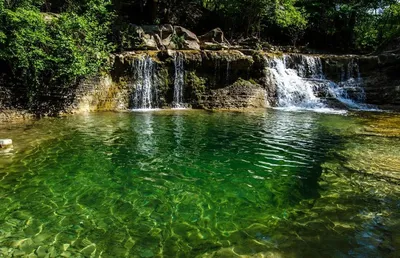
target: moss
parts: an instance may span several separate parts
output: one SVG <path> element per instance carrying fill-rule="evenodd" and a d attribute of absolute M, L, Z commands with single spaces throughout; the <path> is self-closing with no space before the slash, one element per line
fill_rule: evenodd
<path fill-rule="evenodd" d="M 121 78 L 117 78 L 119 79 L 118 83 L 121 87 L 125 87 L 128 83 L 129 79 L 126 77 L 119 77 Z"/>
<path fill-rule="evenodd" d="M 192 89 L 192 92 L 194 96 L 198 99 L 200 96 L 200 95 L 205 93 L 206 91 L 206 81 L 204 78 L 198 77 L 194 71 L 189 71 L 191 72 L 186 72 L 185 77 L 185 81 L 188 87 Z"/>
<path fill-rule="evenodd" d="M 257 82 L 252 78 L 251 77 L 248 81 L 253 84 L 257 84 Z"/>
<path fill-rule="evenodd" d="M 163 67 L 159 70 L 159 74 L 158 75 L 160 79 L 160 85 L 159 85 L 161 90 L 166 91 L 167 91 L 171 82 L 170 79 L 168 68 L 164 67 Z"/>
<path fill-rule="evenodd" d="M 232 85 L 243 87 L 253 87 L 254 85 L 258 85 L 257 82 L 256 82 L 252 79 L 247 80 L 240 78 Z"/>

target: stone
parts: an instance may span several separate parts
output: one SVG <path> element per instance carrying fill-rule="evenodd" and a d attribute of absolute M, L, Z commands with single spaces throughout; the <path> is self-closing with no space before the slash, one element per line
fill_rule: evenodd
<path fill-rule="evenodd" d="M 0 139 L 0 148 L 4 148 L 12 146 L 12 140 L 10 139 Z"/>
<path fill-rule="evenodd" d="M 200 106 L 205 109 L 239 109 L 260 108 L 264 108 L 269 106 L 266 90 L 259 85 L 251 82 L 239 79 L 238 81 L 231 85 L 227 87 L 213 90 L 203 95 L 199 101 Z"/>
<path fill-rule="evenodd" d="M 152 35 L 146 34 L 142 37 L 143 43 L 143 47 L 148 50 L 159 50 L 158 48 L 157 39 Z"/>
<path fill-rule="evenodd" d="M 220 28 L 216 28 L 199 37 L 201 49 L 208 50 L 215 50 L 213 51 L 224 49 L 229 49 L 231 45 L 230 44 L 225 38 L 223 32 Z"/>
<path fill-rule="evenodd" d="M 219 28 L 216 28 L 198 37 L 201 42 L 210 42 L 224 44 L 228 44 L 229 46 L 229 42 L 225 39 L 223 31 Z"/>
<path fill-rule="evenodd" d="M 162 50 L 173 49 L 196 50 L 200 50 L 199 40 L 195 34 L 187 29 L 183 27 L 179 26 L 173 26 L 169 24 L 163 25 L 145 25 L 141 26 L 133 25 L 132 26 L 135 32 L 140 39 L 142 43 L 137 49 L 150 50 Z M 174 41 L 174 37 L 177 37 L 182 40 L 181 44 L 177 45 Z"/>
<path fill-rule="evenodd" d="M 185 41 L 185 47 L 184 45 L 183 50 L 200 50 L 200 46 L 199 43 L 198 43 L 194 41 Z"/>
<path fill-rule="evenodd" d="M 187 50 L 200 50 L 200 42 L 196 35 L 192 32 L 180 26 L 174 26 L 175 33 L 174 35 L 180 38 L 182 38 L 184 39 L 183 46 L 180 47 L 180 49 Z M 176 48 L 180 46 L 175 46 Z"/>
<path fill-rule="evenodd" d="M 179 36 L 184 36 L 184 39 L 187 40 L 192 41 L 196 41 L 198 43 L 200 42 L 196 35 L 192 32 L 180 26 L 174 26 L 175 33 Z"/>
<path fill-rule="evenodd" d="M 164 40 L 168 38 L 170 38 L 170 37 L 175 31 L 173 26 L 169 24 L 164 24 L 166 25 L 161 25 L 160 27 L 161 39 Z"/>
<path fill-rule="evenodd" d="M 224 49 L 229 49 L 230 47 L 228 45 L 224 44 L 209 42 L 202 42 L 201 45 L 201 49 L 205 50 L 209 50 L 216 51 Z"/>
<path fill-rule="evenodd" d="M 239 40 L 238 43 L 242 48 L 247 49 L 252 49 L 256 50 L 260 48 L 261 44 L 261 42 L 258 38 L 252 37 L 254 38 L 248 38 Z"/>

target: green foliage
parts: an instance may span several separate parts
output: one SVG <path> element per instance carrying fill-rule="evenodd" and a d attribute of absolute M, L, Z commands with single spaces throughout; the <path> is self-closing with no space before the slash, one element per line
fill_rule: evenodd
<path fill-rule="evenodd" d="M 122 22 L 118 22 L 113 26 L 115 40 L 118 44 L 118 50 L 121 51 L 126 51 L 134 49 L 143 44 L 142 40 L 137 30 L 137 26 L 135 26 L 131 24 Z"/>
<path fill-rule="evenodd" d="M 306 29 L 305 28 L 307 24 L 307 16 L 305 13 L 304 9 L 302 8 L 295 7 L 296 1 L 297 0 L 283 0 L 281 1 L 276 1 L 275 12 L 275 18 L 274 16 L 275 21 L 280 27 L 285 28 L 294 27 L 300 30 Z"/>
<path fill-rule="evenodd" d="M 173 34 L 171 40 L 173 42 L 177 49 L 183 49 L 185 45 L 185 40 L 184 35 L 180 36 L 176 35 L 178 34 Z"/>
<path fill-rule="evenodd" d="M 4 8 L 0 14 L 0 61 L 7 64 L 11 73 L 11 83 L 25 86 L 30 108 L 36 100 L 36 95 L 54 86 L 68 86 L 74 83 L 78 78 L 98 72 L 106 63 L 112 47 L 107 40 L 110 24 L 105 8 L 106 2 L 96 0 L 94 7 L 80 15 L 73 12 L 69 12 L 58 15 L 41 13 L 36 9 L 17 8 L 13 10 Z"/>
<path fill-rule="evenodd" d="M 400 3 L 396 0 L 332 0 L 328 1 L 294 0 L 166 0 L 31 0 L 0 0 L 0 67 L 7 72 L 9 82 L 24 88 L 30 104 L 36 100 L 35 94 L 40 93 L 55 87 L 68 87 L 82 77 L 97 73 L 101 69 L 106 68 L 109 53 L 114 50 L 114 44 L 119 51 L 137 49 L 143 42 L 135 24 L 177 24 L 187 27 L 186 21 L 190 20 L 191 29 L 195 32 L 200 33 L 216 27 L 221 27 L 229 38 L 244 38 L 255 37 L 277 44 L 308 44 L 312 47 L 345 52 L 356 51 L 366 52 L 375 50 L 380 46 L 387 44 L 400 37 Z M 183 48 L 184 38 L 173 34 L 172 41 L 178 48 Z M 192 77 L 194 85 L 201 84 Z M 257 48 L 262 49 L 263 45 L 258 43 Z"/>

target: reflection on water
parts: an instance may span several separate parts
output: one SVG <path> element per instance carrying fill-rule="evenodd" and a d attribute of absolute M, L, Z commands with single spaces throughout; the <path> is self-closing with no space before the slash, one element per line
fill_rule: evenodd
<path fill-rule="evenodd" d="M 396 115 L 380 114 L 352 114 L 345 116 L 302 112 L 298 113 L 271 110 L 251 113 L 206 112 L 198 111 L 169 111 L 117 114 L 96 114 L 58 119 L 44 119 L 29 125 L 0 128 L 0 137 L 14 138 L 15 146 L 11 151 L 0 155 L 0 256 L 20 255 L 90 257 L 233 257 L 239 255 L 273 257 L 398 257 L 400 242 L 400 192 L 399 181 L 400 139 L 396 134 Z M 374 121 L 386 125 L 390 122 L 392 130 L 380 130 Z"/>

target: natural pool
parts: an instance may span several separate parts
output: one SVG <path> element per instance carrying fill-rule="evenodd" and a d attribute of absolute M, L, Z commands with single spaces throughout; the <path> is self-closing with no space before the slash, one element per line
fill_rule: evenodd
<path fill-rule="evenodd" d="M 41 120 L 22 125 L 1 125 L 0 138 L 12 138 L 15 146 L 10 150 L 0 150 L 0 256 L 55 257 L 195 257 L 304 257 L 400 257 L 400 115 L 385 113 L 349 113 L 341 115 L 276 110 L 258 111 L 244 113 L 192 111 L 179 110 L 138 113 L 102 113 Z"/>

